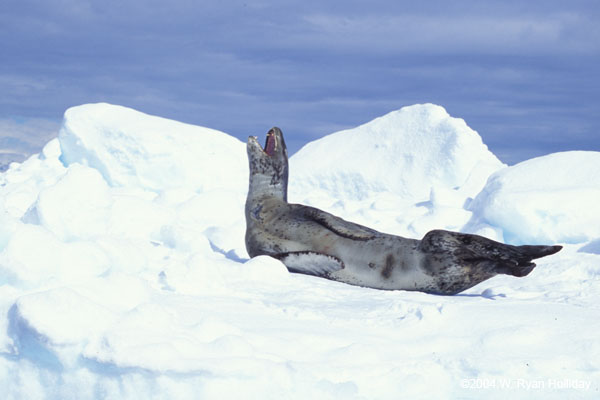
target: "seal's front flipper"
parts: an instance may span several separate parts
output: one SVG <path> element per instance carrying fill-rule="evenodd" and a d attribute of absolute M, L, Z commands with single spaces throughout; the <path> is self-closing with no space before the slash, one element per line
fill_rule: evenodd
<path fill-rule="evenodd" d="M 295 212 L 308 220 L 311 220 L 330 230 L 339 236 L 354 240 L 362 240 L 364 241 L 372 239 L 380 235 L 379 232 L 364 226 L 351 222 L 345 220 L 313 207 L 301 205 L 290 205 Z"/>
<path fill-rule="evenodd" d="M 322 277 L 325 277 L 334 272 L 344 268 L 344 263 L 336 257 L 320 253 L 309 251 L 300 251 L 298 252 L 291 252 L 279 254 L 274 256 L 283 262 L 290 272 L 300 273 Z"/>

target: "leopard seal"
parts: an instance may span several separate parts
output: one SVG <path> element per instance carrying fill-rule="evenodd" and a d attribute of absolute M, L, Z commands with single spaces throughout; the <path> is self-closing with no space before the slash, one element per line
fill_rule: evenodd
<path fill-rule="evenodd" d="M 521 277 L 530 273 L 536 265 L 531 260 L 557 253 L 563 247 L 531 245 L 519 246 L 508 245 L 475 235 L 441 230 L 430 231 L 420 240 L 391 235 L 348 221 L 316 208 L 299 204 L 290 204 L 287 200 L 288 174 L 288 156 L 283 134 L 279 128 L 274 127 L 267 134 L 264 148 L 258 143 L 258 139 L 252 136 L 248 138 L 247 149 L 250 173 L 248 194 L 245 206 L 246 227 L 245 242 L 249 256 L 269 255 L 281 260 L 290 272 L 307 274 L 353 285 L 388 290 L 411 290 L 444 295 L 456 294 L 498 274 L 505 274 Z"/>

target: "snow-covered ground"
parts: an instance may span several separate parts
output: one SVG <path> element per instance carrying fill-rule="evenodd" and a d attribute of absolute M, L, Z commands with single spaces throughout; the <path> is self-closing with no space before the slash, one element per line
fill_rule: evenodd
<path fill-rule="evenodd" d="M 0 386 L 5 399 L 289 399 L 509 398 L 528 399 L 600 398 L 600 152 L 573 152 L 552 154 L 509 167 L 501 163 L 462 120 L 450 117 L 442 107 L 427 104 L 406 107 L 351 130 L 336 133 L 304 146 L 290 161 L 290 201 L 313 205 L 382 231 L 418 238 L 431 228 L 459 229 L 512 243 L 564 243 L 561 253 L 538 261 L 538 266 L 527 278 L 497 276 L 457 296 L 445 297 L 413 292 L 372 290 L 287 272 L 282 263 L 266 256 L 248 260 L 243 241 L 245 226 L 243 211 L 248 177 L 245 144 L 225 133 L 150 116 L 122 107 L 96 103 L 68 109 L 58 138 L 49 142 L 42 152 L 0 174 Z"/>

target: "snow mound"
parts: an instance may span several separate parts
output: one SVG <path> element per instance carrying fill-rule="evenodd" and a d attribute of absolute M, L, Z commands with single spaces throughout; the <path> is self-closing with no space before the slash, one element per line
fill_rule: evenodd
<path fill-rule="evenodd" d="M 553 154 L 528 160 L 497 172 L 492 175 L 481 192 L 473 201 L 470 207 L 474 214 L 474 220 L 469 225 L 488 224 L 501 229 L 505 240 L 516 244 L 555 243 L 582 243 L 600 237 L 600 152 L 578 151 L 571 151 Z"/>
<path fill-rule="evenodd" d="M 390 192 L 404 199 L 423 201 L 429 199 L 432 188 L 451 190 L 462 189 L 462 197 L 473 196 L 482 188 L 488 175 L 504 166 L 488 149 L 478 134 L 467 126 L 464 120 L 450 117 L 443 107 L 431 104 L 423 104 L 405 107 L 353 129 L 337 132 L 305 145 L 290 160 L 291 197 L 300 199 L 316 189 L 323 191 L 339 200 L 361 200 L 382 192 Z"/>
<path fill-rule="evenodd" d="M 0 397 L 10 399 L 226 399 L 231 398 L 290 399 L 507 398 L 596 398 L 600 389 L 599 250 L 597 231 L 585 231 L 590 243 L 566 246 L 559 254 L 542 259 L 527 278 L 497 276 L 458 296 L 436 296 L 415 292 L 373 290 L 288 272 L 282 262 L 265 255 L 248 260 L 244 245 L 244 202 L 248 185 L 246 156 L 242 143 L 220 132 L 161 119 L 121 107 L 98 104 L 68 109 L 60 137 L 49 142 L 42 152 L 0 174 Z M 440 106 L 411 106 L 351 131 L 335 134 L 309 146 L 292 159 L 291 192 L 334 208 L 335 213 L 377 229 L 419 235 L 432 228 L 460 229 L 468 220 L 524 204 L 526 200 L 562 193 L 561 197 L 525 214 L 529 217 L 563 212 L 586 229 L 597 224 L 598 158 L 596 154 L 558 155 L 536 168 L 519 166 L 499 170 L 473 204 L 472 211 L 464 207 L 484 184 L 488 173 L 503 167 L 462 121 L 450 118 Z M 481 229 L 502 232 L 504 224 L 523 225 L 522 216 L 512 211 L 496 221 L 482 220 Z M 578 224 L 560 225 L 556 221 L 544 227 L 573 236 Z M 584 198 L 577 208 L 568 201 Z M 524 198 L 515 195 L 535 187 Z M 543 180 L 552 175 L 552 186 Z"/>
<path fill-rule="evenodd" d="M 88 104 L 68 109 L 65 113 L 64 120 L 59 136 L 62 153 L 61 159 L 67 167 L 76 162 L 98 169 L 110 186 L 137 186 L 156 191 L 181 187 L 202 191 L 225 187 L 229 188 L 246 187 L 248 178 L 245 145 L 231 136 L 212 129 L 190 125 L 142 113 L 128 108 L 106 104 Z"/>
<path fill-rule="evenodd" d="M 75 163 L 56 184 L 41 191 L 36 205 L 37 215 L 41 223 L 63 240 L 68 240 L 76 238 L 90 238 L 105 231 L 107 222 L 109 218 L 108 207 L 111 203 L 111 197 L 108 185 L 97 170 Z M 74 186 L 79 190 L 73 191 Z"/>

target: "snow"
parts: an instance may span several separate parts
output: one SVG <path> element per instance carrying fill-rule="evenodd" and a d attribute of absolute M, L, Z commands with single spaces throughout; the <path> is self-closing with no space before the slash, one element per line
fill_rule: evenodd
<path fill-rule="evenodd" d="M 485 223 L 502 229 L 505 240 L 519 244 L 552 242 L 573 243 L 581 243 L 600 237 L 600 178 L 600 152 L 582 151 L 569 151 L 531 159 L 497 172 L 492 175 L 483 189 L 474 200 L 470 207 L 479 223 Z"/>
<path fill-rule="evenodd" d="M 204 398 L 319 399 L 476 398 L 597 398 L 600 394 L 599 232 L 600 152 L 556 153 L 508 167 L 499 162 L 464 121 L 450 117 L 442 107 L 428 104 L 406 107 L 352 130 L 339 132 L 309 144 L 290 159 L 290 200 L 317 206 L 376 229 L 418 238 L 431 228 L 443 228 L 473 232 L 515 243 L 559 243 L 566 246 L 559 254 L 539 260 L 537 268 L 526 278 L 497 276 L 457 296 L 445 297 L 413 292 L 372 290 L 289 272 L 280 261 L 263 255 L 249 260 L 244 247 L 244 207 L 248 173 L 244 144 L 225 133 L 151 116 L 119 106 L 98 103 L 68 109 L 58 138 L 49 142 L 42 152 L 0 174 L 0 382 L 6 399 L 193 399 Z"/>
<path fill-rule="evenodd" d="M 60 158 L 66 166 L 77 163 L 96 168 L 111 186 L 138 186 L 157 191 L 173 188 L 185 187 L 198 191 L 206 191 L 218 188 L 237 188 L 247 183 L 247 174 L 230 174 L 231 170 L 242 170 L 247 166 L 245 145 L 235 138 L 218 131 L 147 115 L 127 108 L 105 104 L 90 104 L 72 108 L 66 111 L 65 118 L 59 137 L 62 154 Z M 176 148 L 177 154 L 171 153 Z"/>
<path fill-rule="evenodd" d="M 351 209 L 364 214 L 355 216 L 355 221 L 366 224 L 375 222 L 381 230 L 406 236 L 421 236 L 441 223 L 444 228 L 458 230 L 473 216 L 464 207 L 483 187 L 489 174 L 505 167 L 488 149 L 478 134 L 466 125 L 464 120 L 452 117 L 441 107 L 430 103 L 405 107 L 353 129 L 337 132 L 305 145 L 290 161 L 290 201 L 316 206 L 336 214 L 342 214 Z M 406 211 L 399 215 L 399 208 Z"/>

